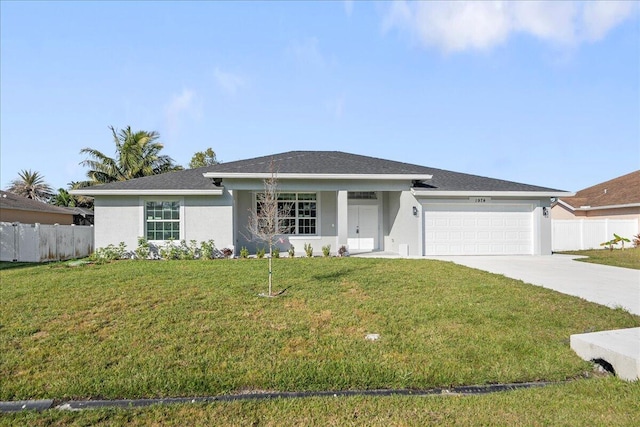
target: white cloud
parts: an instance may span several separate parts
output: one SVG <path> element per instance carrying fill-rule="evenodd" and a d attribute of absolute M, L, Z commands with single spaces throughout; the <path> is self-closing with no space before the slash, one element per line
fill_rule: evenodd
<path fill-rule="evenodd" d="M 567 44 L 574 42 L 576 35 L 575 21 L 577 8 L 575 3 L 561 1 L 549 2 L 524 1 L 522 2 L 513 2 L 511 11 L 512 31 L 518 31 L 530 34 L 541 39 L 559 42 Z"/>
<path fill-rule="evenodd" d="M 202 114 L 202 107 L 200 102 L 198 101 L 196 93 L 192 90 L 184 88 L 180 94 L 174 95 L 165 108 L 165 115 L 166 117 L 168 130 L 170 134 L 176 134 L 185 115 L 197 119 L 201 118 Z"/>
<path fill-rule="evenodd" d="M 216 67 L 214 70 L 214 77 L 218 85 L 226 92 L 231 95 L 235 95 L 239 89 L 245 86 L 247 81 L 239 75 L 228 72 L 223 71 Z"/>
<path fill-rule="evenodd" d="M 584 31 L 583 38 L 593 41 L 602 39 L 608 31 L 638 11 L 638 2 L 622 1 L 594 1 L 585 4 L 582 13 L 582 18 L 584 25 Z"/>
<path fill-rule="evenodd" d="M 455 52 L 469 50 L 488 50 L 507 41 L 514 33 L 524 33 L 554 43 L 565 45 L 572 45 L 586 41 L 596 41 L 602 39 L 614 27 L 630 17 L 638 10 L 638 3 L 609 1 L 577 2 L 543 1 L 491 1 L 415 2 L 397 1 L 390 6 L 383 22 L 383 31 L 394 29 L 408 32 L 425 46 L 438 48 L 446 52 Z"/>

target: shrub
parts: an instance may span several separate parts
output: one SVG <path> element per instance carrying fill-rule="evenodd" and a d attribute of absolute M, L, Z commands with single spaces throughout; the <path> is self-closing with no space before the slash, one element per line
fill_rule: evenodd
<path fill-rule="evenodd" d="M 339 249 L 338 252 L 338 256 L 342 257 L 347 256 L 348 256 L 348 251 L 346 247 L 347 246 L 342 245 Z"/>
<path fill-rule="evenodd" d="M 134 252 L 137 259 L 148 259 L 150 256 L 150 247 L 149 243 L 145 237 L 140 236 L 139 238 L 138 236 L 138 245 Z"/>
<path fill-rule="evenodd" d="M 309 257 L 313 257 L 313 248 L 310 243 L 306 243 L 304 246 L 304 250 L 308 258 Z"/>
<path fill-rule="evenodd" d="M 329 257 L 330 255 L 331 245 L 327 245 L 322 247 L 322 252 L 324 257 Z"/>
<path fill-rule="evenodd" d="M 199 257 L 199 251 L 197 245 L 197 240 L 190 240 L 188 245 L 185 240 L 181 240 L 178 254 L 178 258 L 182 260 L 193 260 Z"/>
<path fill-rule="evenodd" d="M 107 261 L 111 261 L 116 260 L 123 259 L 127 256 L 126 246 L 124 242 L 120 242 L 118 246 L 111 244 L 105 247 L 96 249 L 90 258 L 94 261 L 102 262 Z"/>
<path fill-rule="evenodd" d="M 622 237 L 614 233 L 613 236 L 615 237 L 609 241 L 601 243 L 600 246 L 604 246 L 610 250 L 614 250 L 613 249 L 616 244 L 621 243 L 623 251 L 624 249 L 624 243 L 626 242 L 630 242 L 629 238 Z"/>
<path fill-rule="evenodd" d="M 248 258 L 249 254 L 249 252 L 247 248 L 243 246 L 240 251 L 240 257 L 244 259 Z"/>
<path fill-rule="evenodd" d="M 216 258 L 219 253 L 216 248 L 213 240 L 206 241 L 202 241 L 200 247 L 200 258 L 205 260 L 212 259 Z"/>
<path fill-rule="evenodd" d="M 280 249 L 277 247 L 273 247 L 272 250 L 272 254 L 273 258 L 280 258 Z"/>
<path fill-rule="evenodd" d="M 288 250 L 288 254 L 290 258 L 294 258 L 295 256 L 295 247 L 292 245 L 290 245 L 290 248 Z"/>
<path fill-rule="evenodd" d="M 227 259 L 233 255 L 233 250 L 229 248 L 223 248 L 222 251 L 222 255 Z"/>
<path fill-rule="evenodd" d="M 159 249 L 159 254 L 162 259 L 168 260 L 175 259 L 179 259 L 179 251 L 175 244 L 173 239 L 170 239 L 166 244 Z"/>
<path fill-rule="evenodd" d="M 633 245 L 635 248 L 639 248 L 640 246 L 640 234 L 636 234 L 638 235 L 633 236 Z"/>
<path fill-rule="evenodd" d="M 256 253 L 257 258 L 261 259 L 264 258 L 266 252 L 265 248 L 260 248 Z"/>

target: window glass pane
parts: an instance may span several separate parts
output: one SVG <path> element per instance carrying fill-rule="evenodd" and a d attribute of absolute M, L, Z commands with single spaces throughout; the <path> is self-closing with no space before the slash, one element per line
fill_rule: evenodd
<path fill-rule="evenodd" d="M 278 196 L 278 221 L 277 226 L 282 234 L 316 234 L 316 218 L 318 214 L 317 209 L 317 197 L 316 193 L 280 193 Z M 259 215 L 263 208 L 259 202 L 263 195 L 260 193 L 256 193 L 256 210 Z"/>
<path fill-rule="evenodd" d="M 376 192 L 348 192 L 348 199 L 352 199 L 371 200 L 376 200 L 377 196 Z"/>
<path fill-rule="evenodd" d="M 180 217 L 180 203 L 176 201 L 149 201 L 145 203 L 146 213 L 145 212 L 146 221 L 146 236 L 148 240 L 158 240 L 179 239 Z"/>

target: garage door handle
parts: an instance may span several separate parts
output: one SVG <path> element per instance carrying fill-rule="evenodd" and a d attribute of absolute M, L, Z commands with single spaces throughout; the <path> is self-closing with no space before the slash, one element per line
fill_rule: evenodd
<path fill-rule="evenodd" d="M 356 226 L 356 234 L 359 234 L 359 226 Z"/>

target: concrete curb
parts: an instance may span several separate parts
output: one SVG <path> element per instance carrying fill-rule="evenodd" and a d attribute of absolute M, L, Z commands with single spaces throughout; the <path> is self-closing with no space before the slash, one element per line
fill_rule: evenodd
<path fill-rule="evenodd" d="M 113 408 L 133 408 L 157 405 L 184 404 L 223 402 L 251 400 L 284 399 L 314 397 L 384 396 L 396 396 L 463 395 L 474 395 L 510 391 L 521 389 L 540 387 L 555 384 L 563 384 L 568 381 L 558 382 L 538 382 L 465 386 L 419 390 L 400 389 L 396 390 L 356 390 L 334 391 L 298 392 L 282 392 L 223 395 L 207 397 L 135 399 L 101 400 L 88 400 L 66 401 L 54 407 L 59 410 L 77 411 L 90 409 Z M 30 401 L 0 402 L 0 412 L 15 412 L 23 410 L 36 410 L 41 411 L 53 408 L 53 400 L 34 400 Z"/>
<path fill-rule="evenodd" d="M 17 412 L 25 410 L 29 410 L 42 411 L 52 408 L 54 400 L 50 399 L 44 400 L 26 400 L 20 401 L 0 402 L 0 413 L 5 412 Z"/>

